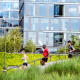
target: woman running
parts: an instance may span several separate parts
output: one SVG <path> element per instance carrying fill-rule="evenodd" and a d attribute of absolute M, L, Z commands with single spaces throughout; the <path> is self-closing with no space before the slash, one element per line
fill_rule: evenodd
<path fill-rule="evenodd" d="M 27 61 L 25 61 L 29 59 L 28 58 L 25 53 L 24 49 L 21 49 L 20 51 L 23 56 L 23 58 L 20 58 L 23 60 L 23 64 L 20 69 L 20 70 L 24 68 L 24 70 L 27 66 Z"/>

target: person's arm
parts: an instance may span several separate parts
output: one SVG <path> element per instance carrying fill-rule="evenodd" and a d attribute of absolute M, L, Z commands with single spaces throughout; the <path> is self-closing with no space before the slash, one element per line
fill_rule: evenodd
<path fill-rule="evenodd" d="M 71 48 L 74 49 L 69 52 L 74 52 L 75 50 L 75 48 L 73 47 Z"/>
<path fill-rule="evenodd" d="M 29 59 L 26 55 L 27 61 Z"/>

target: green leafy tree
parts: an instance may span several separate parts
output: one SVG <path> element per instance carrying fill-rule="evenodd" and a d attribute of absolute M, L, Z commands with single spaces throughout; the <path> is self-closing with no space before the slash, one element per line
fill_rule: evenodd
<path fill-rule="evenodd" d="M 32 53 L 36 50 L 36 46 L 32 40 L 31 38 L 29 41 L 28 40 L 25 47 L 25 51 L 29 52 L 33 52 Z"/>
<path fill-rule="evenodd" d="M 9 30 L 9 31 L 6 35 L 6 51 L 8 52 L 12 52 L 10 53 L 14 52 L 18 52 L 20 49 L 22 45 L 23 40 L 22 35 L 22 33 L 20 31 L 20 27 L 16 27 L 13 29 Z M 5 51 L 5 36 L 1 39 L 0 40 L 0 45 L 1 51 Z"/>
<path fill-rule="evenodd" d="M 74 46 L 76 42 L 76 38 L 77 39 L 75 35 L 71 35 L 70 38 L 71 36 L 71 44 Z"/>

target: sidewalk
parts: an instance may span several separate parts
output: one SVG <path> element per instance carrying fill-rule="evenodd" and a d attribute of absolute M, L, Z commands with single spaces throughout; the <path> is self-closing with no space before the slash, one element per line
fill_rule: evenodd
<path fill-rule="evenodd" d="M 49 62 L 44 65 L 45 66 L 39 65 L 38 67 L 42 70 L 43 70 L 47 67 L 56 63 L 62 62 L 64 60 L 58 60 L 60 61 L 53 62 Z"/>

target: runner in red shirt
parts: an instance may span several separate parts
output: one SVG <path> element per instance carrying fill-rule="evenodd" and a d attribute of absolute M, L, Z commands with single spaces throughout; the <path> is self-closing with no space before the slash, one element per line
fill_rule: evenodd
<path fill-rule="evenodd" d="M 41 65 L 45 65 L 45 62 L 47 62 L 49 53 L 48 48 L 47 50 L 46 45 L 43 45 L 44 53 L 43 51 L 43 56 L 44 56 L 41 61 Z"/>

